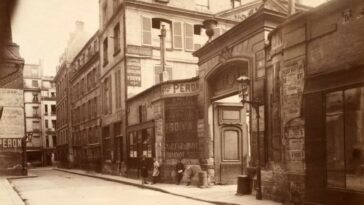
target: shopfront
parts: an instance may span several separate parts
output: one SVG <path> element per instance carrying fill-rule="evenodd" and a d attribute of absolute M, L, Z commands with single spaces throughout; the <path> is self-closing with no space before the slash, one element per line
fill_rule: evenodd
<path fill-rule="evenodd" d="M 138 169 L 139 167 L 139 161 L 143 158 L 141 157 L 145 156 L 150 166 L 151 166 L 153 161 L 153 157 L 155 157 L 155 149 L 154 144 L 155 140 L 154 129 L 154 122 L 152 121 L 150 122 L 141 124 L 141 125 L 130 127 L 128 131 L 128 136 L 127 140 L 128 148 L 127 146 L 128 152 L 128 164 L 130 169 Z M 140 173 L 138 171 L 138 177 Z"/>
<path fill-rule="evenodd" d="M 325 204 L 353 204 L 351 205 L 361 204 L 364 200 L 364 76 L 363 67 L 349 71 L 343 71 L 315 78 L 311 78 L 308 82 L 308 91 L 305 96 L 306 138 L 306 149 L 310 152 L 306 152 L 307 168 L 307 180 L 308 194 L 307 201 Z"/>

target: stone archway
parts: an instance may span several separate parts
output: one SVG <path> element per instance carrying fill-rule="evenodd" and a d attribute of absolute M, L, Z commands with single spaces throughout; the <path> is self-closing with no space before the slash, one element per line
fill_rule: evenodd
<path fill-rule="evenodd" d="M 241 75 L 249 75 L 249 58 L 236 58 L 222 61 L 210 70 L 205 76 L 206 88 L 206 98 L 207 118 L 210 136 L 212 140 L 211 146 L 214 172 L 214 179 L 215 183 L 224 184 L 232 184 L 236 183 L 236 177 L 241 174 L 245 173 L 247 164 L 247 157 L 249 153 L 249 147 L 247 117 L 246 110 L 241 104 L 238 98 L 230 102 L 221 102 L 232 96 L 236 97 L 239 91 L 239 85 L 236 79 Z"/>

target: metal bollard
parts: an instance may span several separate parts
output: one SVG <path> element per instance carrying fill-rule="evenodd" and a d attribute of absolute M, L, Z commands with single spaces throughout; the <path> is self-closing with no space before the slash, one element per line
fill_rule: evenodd
<path fill-rule="evenodd" d="M 205 171 L 200 171 L 199 174 L 199 186 L 200 188 L 204 188 L 208 187 L 207 180 L 207 172 Z"/>

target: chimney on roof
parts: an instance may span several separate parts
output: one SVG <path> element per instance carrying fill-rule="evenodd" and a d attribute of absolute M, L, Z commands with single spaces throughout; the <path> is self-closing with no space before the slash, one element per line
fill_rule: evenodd
<path fill-rule="evenodd" d="M 288 13 L 289 15 L 293 15 L 296 11 L 296 0 L 288 0 Z"/>

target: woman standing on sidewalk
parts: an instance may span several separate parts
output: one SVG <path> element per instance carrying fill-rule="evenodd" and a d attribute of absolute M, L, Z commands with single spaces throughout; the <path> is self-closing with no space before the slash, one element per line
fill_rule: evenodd
<path fill-rule="evenodd" d="M 140 161 L 141 177 L 142 181 L 142 185 L 147 184 L 148 184 L 146 180 L 148 176 L 148 169 L 146 157 L 144 154 L 141 161 Z"/>
<path fill-rule="evenodd" d="M 153 158 L 154 163 L 153 164 L 153 171 L 152 175 L 153 179 L 152 184 L 158 183 L 157 182 L 160 172 L 159 170 L 160 166 L 159 162 L 155 159 L 157 158 Z"/>

